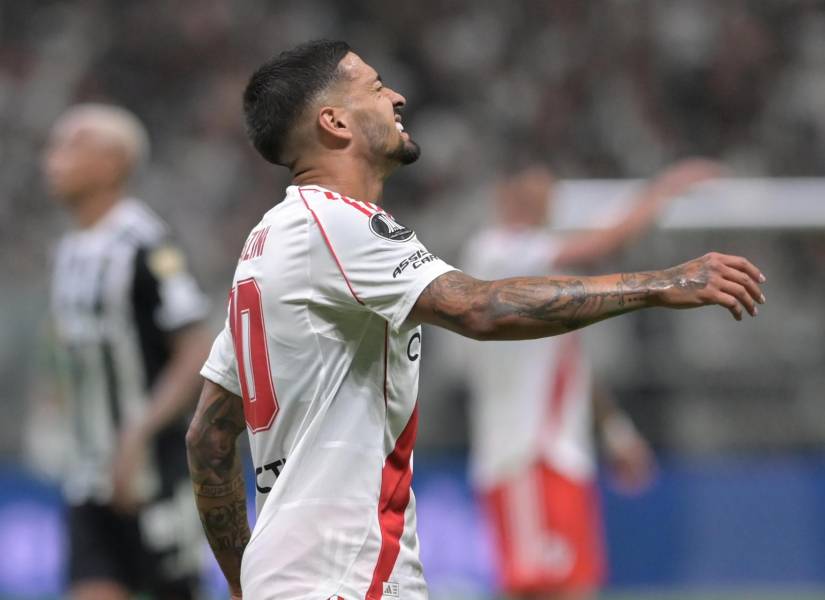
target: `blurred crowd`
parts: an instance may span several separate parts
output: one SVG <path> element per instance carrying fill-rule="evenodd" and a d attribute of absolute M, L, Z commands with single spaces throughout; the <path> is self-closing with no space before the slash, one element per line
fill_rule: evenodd
<path fill-rule="evenodd" d="M 40 156 L 51 124 L 66 107 L 76 102 L 101 101 L 125 105 L 145 121 L 152 141 L 152 158 L 136 179 L 133 189 L 175 227 L 206 289 L 216 298 L 215 318 L 219 320 L 228 282 L 246 233 L 264 211 L 281 198 L 288 174 L 260 160 L 245 138 L 239 99 L 248 76 L 268 56 L 302 41 L 320 37 L 345 39 L 407 99 L 405 126 L 424 149 L 420 162 L 399 172 L 388 184 L 385 205 L 404 223 L 423 232 L 425 243 L 449 261 L 455 261 L 464 238 L 486 219 L 490 184 L 499 168 L 528 160 L 545 160 L 560 178 L 647 177 L 677 158 L 698 153 L 723 160 L 740 176 L 818 176 L 825 167 L 825 6 L 819 0 L 552 0 L 418 0 L 413 2 L 300 0 L 226 2 L 222 0 L 0 2 L 0 271 L 4 280 L 0 303 L 0 377 L 9 382 L 9 424 L 23 412 L 21 367 L 35 355 L 32 326 L 42 319 L 51 250 L 67 219 L 47 195 L 40 173 Z M 672 439 L 692 440 L 721 426 L 719 397 L 729 399 L 733 424 L 747 402 L 756 420 L 742 446 L 775 432 L 775 439 L 825 440 L 813 412 L 823 352 L 806 350 L 825 322 L 818 308 L 815 322 L 803 311 L 777 312 L 771 351 L 778 351 L 782 331 L 789 337 L 786 353 L 761 353 L 756 337 L 740 356 L 741 339 L 714 333 L 719 321 L 708 319 L 709 338 L 696 339 L 692 367 L 682 370 L 677 353 L 667 368 L 650 367 L 670 354 L 680 326 L 651 315 L 629 320 L 599 340 L 605 373 L 631 403 L 660 398 L 677 389 L 693 403 L 673 403 L 673 410 L 648 411 L 642 425 Z M 821 240 L 728 239 L 736 251 L 773 247 L 775 290 L 786 277 L 816 287 L 804 265 L 824 265 Z M 720 239 L 707 236 L 681 240 L 677 250 L 660 235 L 629 259 L 636 269 L 653 253 L 664 262 L 707 250 Z M 803 398 L 796 427 L 784 431 L 775 411 L 776 399 Z M 451 418 L 434 418 L 429 441 L 461 439 Z M 424 365 L 424 391 L 439 399 L 445 393 Z M 722 365 L 701 364 L 717 341 Z M 791 307 L 797 301 L 795 287 L 784 294 Z M 765 411 L 753 411 L 755 397 L 765 400 Z M 457 419 L 460 403 L 443 408 Z M 0 453 L 17 443 L 6 435 Z M 718 439 L 730 439 L 732 427 L 725 427 Z"/>
<path fill-rule="evenodd" d="M 122 103 L 146 120 L 153 143 L 152 161 L 137 182 L 137 191 L 177 226 L 196 254 L 196 266 L 209 285 L 226 279 L 246 230 L 279 196 L 286 174 L 265 164 L 247 147 L 240 114 L 240 93 L 249 74 L 266 56 L 315 36 L 347 39 L 408 101 L 407 127 L 425 150 L 419 164 L 401 174 L 390 186 L 387 203 L 404 213 L 428 214 L 445 210 L 440 199 L 471 208 L 476 182 L 503 164 L 524 157 L 546 159 L 562 177 L 646 176 L 680 155 L 699 153 L 724 159 L 741 174 L 814 175 L 825 165 L 825 111 L 811 97 L 825 97 L 825 7 L 818 1 L 612 0 L 603 2 L 572 0 L 499 2 L 492 0 L 419 0 L 415 2 L 304 0 L 237 2 L 190 0 L 126 2 L 80 0 L 0 3 L 0 265 L 17 280 L 42 280 L 51 236 L 62 219 L 46 196 L 38 169 L 44 137 L 56 116 L 70 103 L 92 100 Z"/>

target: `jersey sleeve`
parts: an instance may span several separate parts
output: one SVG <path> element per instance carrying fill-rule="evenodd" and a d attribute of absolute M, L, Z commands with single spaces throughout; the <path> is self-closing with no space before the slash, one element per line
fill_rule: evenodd
<path fill-rule="evenodd" d="M 168 241 L 163 241 L 155 245 L 139 248 L 136 257 L 133 297 L 139 305 L 151 306 L 151 319 L 159 330 L 169 332 L 202 320 L 208 315 L 209 303 L 192 274 L 188 271 L 184 254 L 177 246 Z"/>
<path fill-rule="evenodd" d="M 219 385 L 237 396 L 241 397 L 242 393 L 238 376 L 236 357 L 228 317 L 225 325 L 214 341 L 208 358 L 200 372 L 203 377 Z"/>
<path fill-rule="evenodd" d="M 329 192 L 301 195 L 317 227 L 319 252 L 326 257 L 326 265 L 313 272 L 313 283 L 323 295 L 349 304 L 356 303 L 384 318 L 396 330 L 402 325 L 419 296 L 434 279 L 454 268 L 432 253 L 420 242 L 414 231 L 396 222 L 391 215 L 373 204 L 357 201 Z"/>

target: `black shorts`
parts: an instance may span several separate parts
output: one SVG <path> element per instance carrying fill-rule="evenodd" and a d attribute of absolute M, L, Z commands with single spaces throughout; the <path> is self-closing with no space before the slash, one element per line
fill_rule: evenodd
<path fill-rule="evenodd" d="M 158 600 L 189 600 L 194 597 L 196 579 L 195 575 L 183 576 L 169 576 L 163 567 L 164 555 L 150 550 L 144 542 L 137 517 L 124 515 L 116 512 L 107 506 L 93 503 L 87 503 L 69 507 L 69 583 L 73 584 L 92 579 L 103 579 L 120 583 L 133 592 L 149 592 Z"/>

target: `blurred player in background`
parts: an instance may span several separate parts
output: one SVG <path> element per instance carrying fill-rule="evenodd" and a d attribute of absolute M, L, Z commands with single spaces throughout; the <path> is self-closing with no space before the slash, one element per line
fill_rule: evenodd
<path fill-rule="evenodd" d="M 202 373 L 206 380 L 187 437 L 190 469 L 202 522 L 234 597 L 255 600 L 310 598 L 423 600 L 427 594 L 418 548 L 411 458 L 416 435 L 418 375 L 421 353 L 421 323 L 434 324 L 477 339 L 525 339 L 559 334 L 646 306 L 685 308 L 714 304 L 724 305 L 738 318 L 764 300 L 757 283 L 765 278 L 744 258 L 711 254 L 667 270 L 596 277 L 532 277 L 493 281 L 479 281 L 447 265 L 380 207 L 385 179 L 399 167 L 416 161 L 420 151 L 402 124 L 403 96 L 383 84 L 381 77 L 343 42 L 317 41 L 294 48 L 268 61 L 253 74 L 243 96 L 247 129 L 254 146 L 267 161 L 289 167 L 293 183 L 250 233 L 240 255 L 232 287 L 226 324 L 216 339 Z M 247 430 L 256 471 L 256 531 L 249 532 L 237 437 Z"/>
<path fill-rule="evenodd" d="M 463 354 L 471 393 L 471 469 L 474 482 L 484 501 L 496 545 L 498 574 L 504 592 L 513 597 L 544 599 L 583 599 L 593 597 L 602 582 L 604 570 L 602 530 L 595 480 L 596 464 L 592 436 L 594 422 L 617 485 L 628 491 L 641 489 L 652 475 L 653 456 L 631 421 L 606 391 L 595 384 L 578 332 L 561 336 L 521 342 L 468 343 Z M 566 235 L 551 231 L 554 177 L 545 167 L 534 165 L 502 180 L 496 189 L 495 224 L 467 241 L 462 266 L 475 277 L 494 279 L 524 275 L 538 276 L 584 269 L 612 255 L 647 230 L 667 202 L 720 172 L 717 164 L 697 159 L 678 163 L 644 186 L 627 215 L 608 228 Z"/>
<path fill-rule="evenodd" d="M 209 308 L 166 224 L 142 202 L 126 195 L 127 181 L 149 151 L 146 130 L 133 114 L 116 106 L 91 104 L 72 107 L 54 124 L 43 162 L 49 189 L 70 215 L 73 225 L 56 246 L 51 301 L 59 364 L 63 365 L 66 418 L 73 446 L 65 450 L 65 491 L 69 505 L 70 595 L 75 600 L 114 600 L 130 598 L 133 592 L 150 592 L 155 599 L 192 599 L 199 538 L 185 463 L 185 414 L 192 410 L 198 382 L 197 370 L 210 344 L 202 324 Z"/>

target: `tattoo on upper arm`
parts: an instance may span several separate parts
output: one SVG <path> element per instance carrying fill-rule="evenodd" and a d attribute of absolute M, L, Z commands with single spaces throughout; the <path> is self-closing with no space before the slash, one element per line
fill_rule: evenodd
<path fill-rule="evenodd" d="M 489 286 L 487 282 L 474 279 L 459 271 L 450 271 L 432 281 L 420 296 L 419 301 L 428 307 L 440 319 L 458 329 L 465 324 L 467 317 L 476 307 L 479 298 Z"/>

